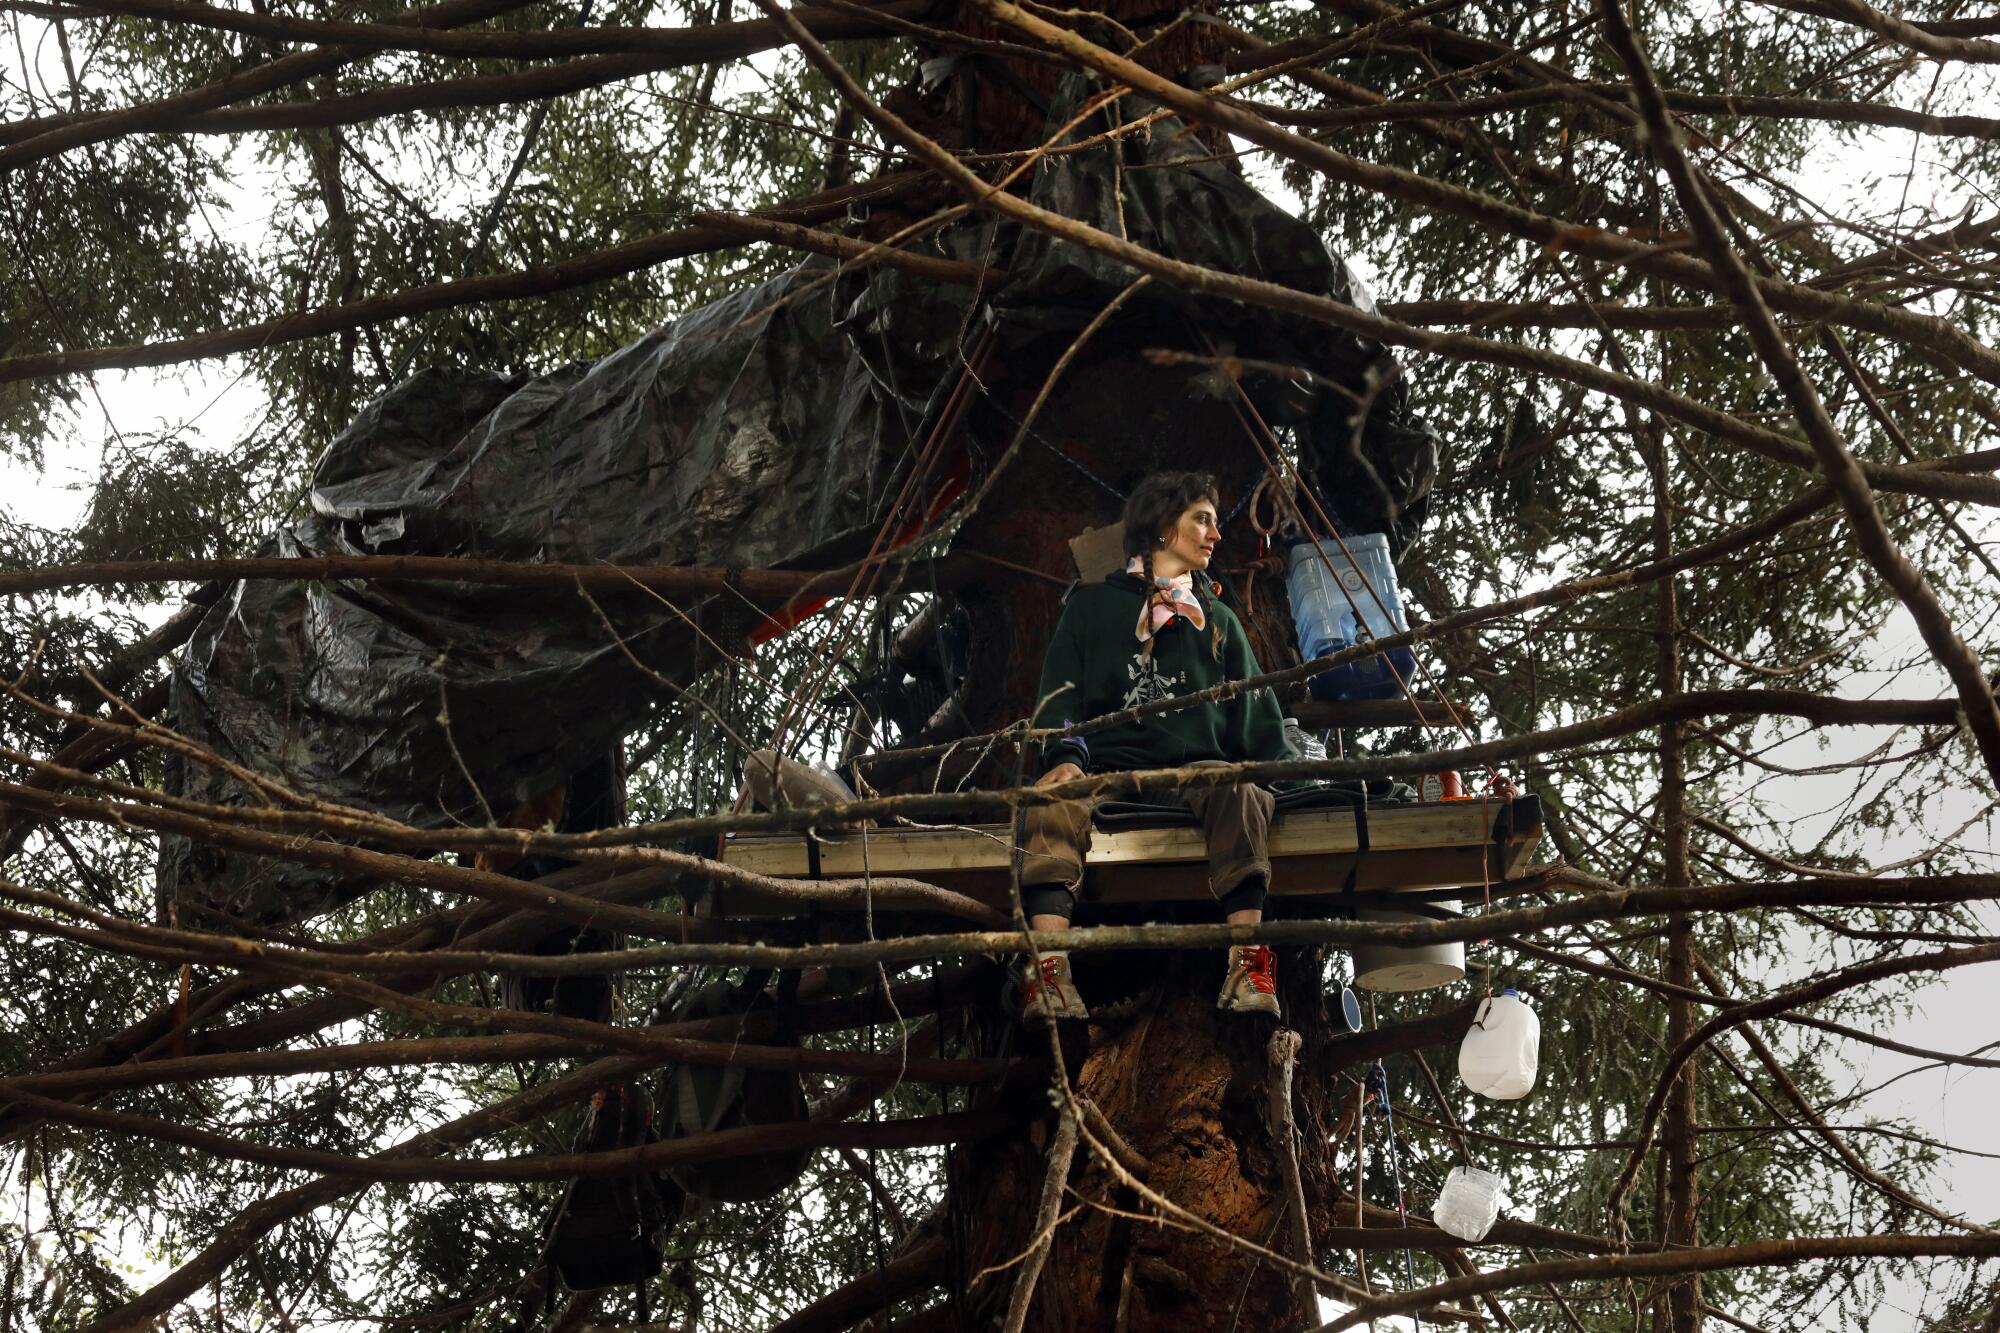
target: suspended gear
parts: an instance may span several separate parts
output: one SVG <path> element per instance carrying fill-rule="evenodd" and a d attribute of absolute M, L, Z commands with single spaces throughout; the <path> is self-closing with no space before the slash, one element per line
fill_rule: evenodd
<path fill-rule="evenodd" d="M 1286 741 L 1302 760 L 1324 761 L 1328 756 L 1325 743 L 1304 729 L 1296 718 L 1286 717 L 1283 722 Z"/>
<path fill-rule="evenodd" d="M 1462 1240 L 1476 1243 L 1484 1240 L 1508 1201 L 1502 1178 L 1495 1173 L 1465 1166 L 1454 1166 L 1449 1173 L 1433 1210 L 1433 1220 L 1439 1228 Z"/>
<path fill-rule="evenodd" d="M 670 1139 L 752 1126 L 808 1122 L 809 1113 L 801 1081 L 794 1071 L 746 1068 L 736 1065 L 684 1065 L 669 1072 L 663 1090 L 664 1136 Z M 799 1147 L 670 1168 L 668 1175 L 691 1195 L 720 1202 L 750 1202 L 771 1197 L 797 1181 L 804 1172 L 814 1149 Z M 752 972 L 741 985 L 719 980 L 696 991 L 680 1006 L 675 1017 L 684 1022 L 745 1016 L 775 1007 L 766 989 L 770 971 Z M 797 1046 L 797 1035 L 782 1024 L 768 1043 Z"/>
<path fill-rule="evenodd" d="M 1308 661 L 1409 629 L 1387 537 L 1379 533 L 1355 533 L 1320 542 L 1298 542 L 1287 551 L 1287 587 L 1302 659 Z M 1389 698 L 1408 692 L 1406 683 L 1415 672 L 1414 653 L 1406 646 L 1319 673 L 1308 682 L 1311 695 L 1322 700 Z"/>
<path fill-rule="evenodd" d="M 685 1196 L 679 1187 L 650 1171 L 608 1178 L 579 1178 L 573 1181 L 552 1219 L 547 1258 L 568 1288 L 578 1291 L 642 1282 L 662 1271 L 667 1234 L 680 1215 Z M 659 1141 L 653 1127 L 653 1108 L 644 1091 L 633 1085 L 620 1082 L 595 1094 L 574 1148 L 579 1152 L 602 1152 L 636 1147 Z"/>
<path fill-rule="evenodd" d="M 614 744 L 602 755 L 580 768 L 545 796 L 510 815 L 508 827 L 540 828 L 550 823 L 558 833 L 581 833 L 614 827 L 625 822 L 625 771 L 621 748 Z M 508 1009 L 609 1023 L 614 1011 L 616 984 L 609 974 L 551 976 L 504 974 L 500 978 L 501 1001 Z M 537 940 L 529 951 L 546 956 L 598 953 L 624 948 L 623 936 L 609 930 L 561 928 Z M 576 863 L 560 856 L 538 853 L 501 865 L 488 860 L 480 865 L 525 880 L 536 880 Z"/>
<path fill-rule="evenodd" d="M 855 792 L 835 773 L 823 766 L 806 764 L 780 755 L 772 749 L 760 749 L 745 755 L 742 780 L 752 800 L 760 809 L 787 810 L 851 803 L 857 799 Z M 828 830 L 844 830 L 853 826 L 847 823 L 828 823 Z"/>

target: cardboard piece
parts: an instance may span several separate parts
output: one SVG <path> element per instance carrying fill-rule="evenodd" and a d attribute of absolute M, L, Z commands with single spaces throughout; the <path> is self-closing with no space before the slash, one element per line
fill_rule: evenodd
<path fill-rule="evenodd" d="M 1068 541 L 1079 578 L 1087 584 L 1100 581 L 1108 574 L 1123 569 L 1127 563 L 1123 548 L 1124 524 L 1119 523 L 1088 529 Z"/>

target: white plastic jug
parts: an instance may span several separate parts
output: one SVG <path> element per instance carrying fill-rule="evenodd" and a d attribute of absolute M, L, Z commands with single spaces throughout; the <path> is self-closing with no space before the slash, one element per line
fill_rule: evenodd
<path fill-rule="evenodd" d="M 1450 1171 L 1433 1211 L 1433 1219 L 1438 1227 L 1455 1237 L 1470 1242 L 1482 1241 L 1491 1229 L 1506 1201 L 1502 1178 L 1493 1172 L 1459 1166 Z"/>
<path fill-rule="evenodd" d="M 1539 1042 L 1539 1019 L 1530 1005 L 1513 988 L 1483 1000 L 1458 1052 L 1461 1081 L 1473 1092 L 1499 1101 L 1523 1098 L 1534 1088 L 1538 1070 Z"/>

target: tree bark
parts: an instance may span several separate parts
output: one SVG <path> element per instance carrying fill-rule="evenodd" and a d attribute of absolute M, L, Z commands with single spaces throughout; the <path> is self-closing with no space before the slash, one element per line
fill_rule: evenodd
<path fill-rule="evenodd" d="M 1269 1019 L 1221 1013 L 1213 1006 L 1224 960 L 1220 950 L 1158 957 L 1077 956 L 1079 985 L 1095 1008 L 1091 1024 L 1063 1030 L 1064 1052 L 1086 1132 L 1098 1111 L 1145 1166 L 1142 1195 L 1084 1139 L 1068 1176 L 1067 1219 L 1057 1227 L 1023 1327 L 1029 1333 L 1116 1330 L 1126 1333 L 1221 1333 L 1232 1328 L 1293 1329 L 1318 1324 L 1310 1287 L 1257 1253 L 1259 1249 L 1290 1258 L 1286 1149 L 1271 1129 Z M 1346 1095 L 1341 1069 L 1457 1037 L 1470 1011 L 1463 1005 L 1355 1038 L 1333 1038 L 1317 984 L 1324 958 L 1319 952 L 1286 951 L 1279 962 L 1286 1024 L 1303 1035 L 1292 1087 L 1300 1173 L 1311 1237 L 1352 1236 L 1353 1200 L 1344 1199 L 1332 1148 Z M 1047 1089 L 1021 1097 L 1026 1133 L 956 1150 L 953 1176 L 970 1229 L 958 1282 L 967 1283 L 974 1309 L 997 1319 L 1013 1291 L 1018 1264 L 980 1278 L 1030 1249 L 1053 1125 Z M 1162 1211 L 1146 1195 L 1157 1195 L 1246 1245 L 1192 1229 L 1142 1220 Z M 1326 1272 L 1338 1261 L 1323 1248 L 1311 1261 Z"/>
<path fill-rule="evenodd" d="M 1697 1065 L 1691 1059 L 1679 1076 L 1671 1094 L 1663 1131 L 1663 1188 L 1659 1233 L 1669 1246 L 1691 1249 L 1699 1246 Z M 1690 831 L 1687 791 L 1685 725 L 1676 719 L 1661 727 L 1659 819 L 1662 831 L 1662 885 L 1692 886 Z M 1669 918 L 1663 979 L 1683 992 L 1669 996 L 1667 1046 L 1676 1049 L 1694 1027 L 1693 1006 L 1686 993 L 1694 984 L 1694 943 L 1691 917 L 1680 913 Z M 1656 560 L 1671 559 L 1675 546 L 1673 469 L 1665 428 L 1656 418 L 1646 418 L 1642 437 L 1648 441 L 1654 493 L 1653 555 Z M 1662 696 L 1680 693 L 1684 685 L 1676 580 L 1670 577 L 1657 584 L 1655 606 L 1659 685 Z M 1655 1327 L 1670 1333 L 1697 1333 L 1702 1328 L 1700 1275 L 1691 1272 L 1671 1282 L 1655 1312 Z M 1661 380 L 1670 378 L 1665 339 L 1661 339 Z"/>

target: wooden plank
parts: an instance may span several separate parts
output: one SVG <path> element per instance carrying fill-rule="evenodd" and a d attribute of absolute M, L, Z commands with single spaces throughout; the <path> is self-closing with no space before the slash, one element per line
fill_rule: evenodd
<path fill-rule="evenodd" d="M 1512 849 L 1512 854 L 1508 857 L 1501 878 L 1511 878 L 1527 873 L 1543 833 L 1543 816 L 1539 797 L 1521 797 L 1514 802 L 1510 819 L 1511 826 L 1506 844 Z"/>
<path fill-rule="evenodd" d="M 955 828 L 870 830 L 866 836 L 865 865 L 874 875 L 925 875 L 1007 868 L 1012 845 L 1006 825 L 981 825 Z M 1506 802 L 1453 801 L 1444 803 L 1370 807 L 1370 849 L 1383 853 L 1429 849 L 1474 848 L 1486 844 Z M 1189 825 L 1095 831 L 1087 863 L 1090 868 L 1136 863 L 1154 864 L 1205 860 L 1201 829 Z M 1353 852 L 1358 846 L 1357 826 L 1350 809 L 1301 811 L 1282 817 L 1272 829 L 1270 850 L 1274 860 Z M 808 874 L 802 835 L 747 835 L 730 839 L 724 859 L 759 873 L 783 878 Z M 864 838 L 859 833 L 821 839 L 822 874 L 829 877 L 856 877 L 864 872 Z"/>
<path fill-rule="evenodd" d="M 1356 867 L 1357 831 L 1352 810 L 1303 811 L 1280 818 L 1271 835 L 1274 895 L 1317 896 L 1340 892 L 1352 876 L 1355 890 L 1386 891 L 1477 886 L 1524 869 L 1541 835 L 1539 799 L 1528 795 L 1509 801 L 1464 801 L 1370 808 L 1370 848 Z M 1209 895 L 1201 830 L 1187 825 L 1096 832 L 1086 866 L 1085 901 L 1111 904 L 1206 899 Z M 918 877 L 996 905 L 1007 900 L 1012 844 L 1006 825 L 984 825 L 948 829 L 881 829 L 866 834 L 866 868 L 873 875 Z M 742 835 L 727 840 L 724 859 L 758 874 L 799 879 L 808 873 L 803 835 Z M 821 842 L 821 874 L 844 879 L 863 874 L 863 837 L 857 834 Z M 772 909 L 747 895 L 723 893 L 713 905 L 719 915 L 761 914 Z M 1501 821 L 1501 839 L 1492 837 L 1496 821 Z"/>

